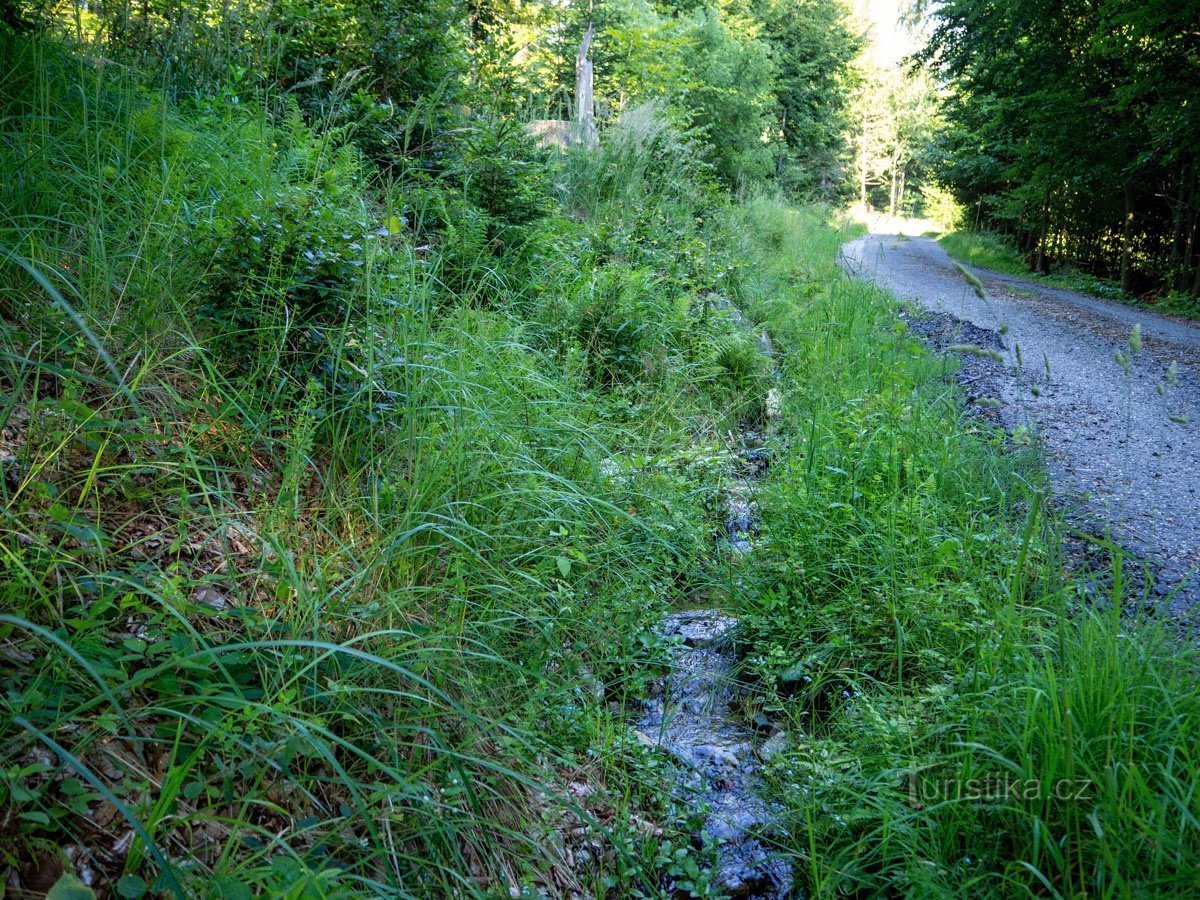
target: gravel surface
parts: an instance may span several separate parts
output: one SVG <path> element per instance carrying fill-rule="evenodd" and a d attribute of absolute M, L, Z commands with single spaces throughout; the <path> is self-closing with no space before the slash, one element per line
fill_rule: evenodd
<path fill-rule="evenodd" d="M 1200 596 L 1200 448 L 1195 435 L 1200 418 L 1200 327 L 1182 320 L 1040 284 L 1035 281 L 978 270 L 987 298 L 980 300 L 941 247 L 932 239 L 873 233 L 843 247 L 843 263 L 848 270 L 935 314 L 913 328 L 937 347 L 961 342 L 1002 349 L 1006 363 L 964 370 L 968 397 L 980 382 L 1002 403 L 998 419 L 1009 429 L 1024 424 L 1036 432 L 1046 450 L 1053 483 L 1077 521 L 1097 532 L 1109 527 L 1115 540 L 1151 566 L 1162 613 L 1183 617 Z M 1134 324 L 1142 325 L 1143 344 L 1127 377 L 1114 355 L 1126 349 Z M 965 325 L 961 341 L 947 339 L 947 316 Z M 1164 384 L 1171 362 L 1178 363 L 1178 386 Z M 1016 373 L 1018 346 L 1023 364 Z M 1170 420 L 1184 416 L 1186 424 Z"/>

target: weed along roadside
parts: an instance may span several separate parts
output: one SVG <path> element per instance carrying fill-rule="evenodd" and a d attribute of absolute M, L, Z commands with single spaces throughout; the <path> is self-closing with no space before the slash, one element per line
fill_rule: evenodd
<path fill-rule="evenodd" d="M 1150 591 L 1142 598 L 1138 590 L 1126 599 L 1175 620 L 1181 630 L 1194 629 L 1195 617 L 1188 612 L 1200 593 L 1194 569 L 1200 554 L 1200 535 L 1191 524 L 1200 511 L 1199 486 L 1193 476 L 1200 462 L 1188 432 L 1197 416 L 1195 383 L 1200 331 L 1187 323 L 1099 299 L 980 271 L 981 282 L 967 270 L 955 271 L 955 264 L 929 239 L 913 238 L 902 243 L 876 233 L 849 243 L 843 253 L 848 265 L 912 305 L 911 327 L 965 360 L 955 376 L 967 389 L 969 402 L 1005 426 L 1017 441 L 1035 438 L 1043 449 L 1056 501 L 1065 503 L 1072 528 L 1086 534 L 1104 534 L 1130 554 L 1124 565 Z"/>
<path fill-rule="evenodd" d="M 750 566 L 732 585 L 730 611 L 737 618 L 746 678 L 758 687 L 754 702 L 790 739 L 765 765 L 766 799 L 783 810 L 775 831 L 805 892 L 820 896 L 855 891 L 931 896 L 1107 893 L 1155 895 L 1199 885 L 1193 779 L 1200 703 L 1192 687 L 1198 651 L 1150 622 L 1122 617 L 1126 581 L 1116 560 L 1107 578 L 1115 603 L 1084 602 L 1086 587 L 1065 579 L 1059 525 L 1047 513 L 1045 478 L 1031 450 L 1009 447 L 1001 430 L 964 413 L 957 387 L 942 380 L 943 367 L 895 317 L 891 299 L 874 287 L 835 272 L 838 236 L 807 213 L 759 200 L 741 210 L 770 287 L 742 307 L 748 316 L 765 323 L 779 352 L 783 406 L 774 461 L 756 493 L 763 523 Z"/>

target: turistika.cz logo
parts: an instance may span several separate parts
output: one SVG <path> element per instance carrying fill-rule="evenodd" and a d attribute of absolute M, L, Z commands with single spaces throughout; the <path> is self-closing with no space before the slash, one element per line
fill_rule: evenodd
<path fill-rule="evenodd" d="M 1093 796 L 1093 783 L 1087 779 L 1059 779 L 1019 778 L 1008 773 L 987 775 L 975 778 L 941 777 L 930 771 L 910 771 L 905 774 L 909 803 L 917 809 L 946 802 L 1008 803 L 1037 802 L 1047 799 L 1063 802 L 1085 802 Z"/>

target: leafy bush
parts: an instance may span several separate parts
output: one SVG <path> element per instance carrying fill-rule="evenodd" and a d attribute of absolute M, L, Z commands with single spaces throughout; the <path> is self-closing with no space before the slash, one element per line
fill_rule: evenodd
<path fill-rule="evenodd" d="M 243 357 L 251 348 L 285 344 L 296 351 L 307 327 L 329 327 L 347 319 L 350 306 L 362 285 L 371 242 L 378 239 L 379 228 L 366 220 L 361 209 L 349 207 L 339 193 L 355 183 L 352 179 L 339 184 L 340 171 L 336 164 L 317 184 L 286 182 L 269 195 L 240 195 L 221 207 L 200 247 L 211 247 L 213 264 L 205 275 L 199 309 L 202 316 L 216 326 L 223 347 L 234 357 Z M 350 153 L 343 151 L 341 163 L 344 167 Z"/>
<path fill-rule="evenodd" d="M 765 398 L 773 382 L 772 362 L 763 352 L 753 334 L 737 329 L 731 329 L 725 333 L 717 334 L 710 342 L 707 362 L 711 366 L 715 381 L 712 389 L 720 394 L 738 419 L 755 423 L 762 422 Z"/>
<path fill-rule="evenodd" d="M 610 265 L 599 269 L 595 278 L 580 282 L 573 312 L 575 335 L 579 345 L 587 355 L 589 372 L 596 383 L 607 386 L 623 382 L 658 381 L 666 377 L 673 363 L 677 365 L 687 323 L 686 301 L 674 302 L 649 272 Z"/>
<path fill-rule="evenodd" d="M 554 227 L 550 225 L 557 211 L 550 187 L 549 158 L 513 120 L 480 117 L 446 141 L 455 140 L 454 154 L 424 169 L 410 163 L 397 184 L 418 242 L 437 248 L 438 276 L 450 291 L 494 303 L 517 292 L 513 287 L 533 277 Z"/>

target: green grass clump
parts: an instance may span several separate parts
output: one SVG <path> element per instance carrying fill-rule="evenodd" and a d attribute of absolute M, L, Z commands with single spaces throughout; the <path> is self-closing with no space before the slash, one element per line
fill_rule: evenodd
<path fill-rule="evenodd" d="M 938 241 L 953 258 L 967 264 L 1006 274 L 1029 277 L 1031 271 L 1014 246 L 1001 236 L 987 232 L 967 231 L 951 231 L 938 237 Z"/>

